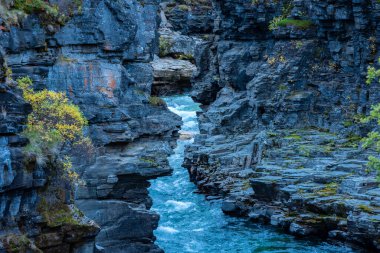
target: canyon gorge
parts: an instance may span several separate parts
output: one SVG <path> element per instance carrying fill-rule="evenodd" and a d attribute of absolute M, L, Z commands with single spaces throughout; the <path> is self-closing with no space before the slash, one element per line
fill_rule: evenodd
<path fill-rule="evenodd" d="M 364 149 L 360 140 L 377 127 L 377 122 L 360 122 L 380 100 L 379 81 L 366 82 L 368 65 L 378 67 L 380 3 L 376 0 L 182 0 L 175 1 L 139 0 L 37 0 L 31 9 L 18 7 L 29 1 L 0 0 L 0 252 L 125 252 L 129 253 L 190 252 L 378 252 L 380 248 L 380 190 L 376 172 L 368 167 L 368 156 L 379 156 L 375 149 Z M 28 142 L 23 133 L 33 108 L 26 102 L 16 80 L 26 75 L 33 80 L 34 89 L 64 92 L 72 103 L 79 106 L 88 122 L 83 133 L 91 139 L 95 149 L 91 154 L 71 149 L 72 166 L 80 179 L 73 183 L 60 174 L 62 165 L 53 161 L 42 163 L 35 157 L 25 154 L 24 149 Z M 51 8 L 60 14 L 49 13 Z"/>

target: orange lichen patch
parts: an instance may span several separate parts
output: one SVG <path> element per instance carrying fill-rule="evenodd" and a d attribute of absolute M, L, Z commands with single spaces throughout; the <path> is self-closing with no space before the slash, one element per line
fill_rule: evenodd
<path fill-rule="evenodd" d="M 88 73 L 91 75 L 89 75 L 90 77 L 90 82 L 89 80 L 90 88 L 92 91 L 93 89 L 93 85 L 94 81 L 93 74 L 94 73 L 93 70 L 93 65 L 90 63 L 88 67 L 89 69 Z"/>
<path fill-rule="evenodd" d="M 114 95 L 113 90 L 112 90 L 109 88 L 101 87 L 97 87 L 98 91 L 104 94 L 109 98 L 114 98 Z"/>
<path fill-rule="evenodd" d="M 113 49 L 112 48 L 111 44 L 108 43 L 110 42 L 106 42 L 104 45 L 103 49 L 104 47 L 104 51 L 105 50 L 109 51 Z"/>
<path fill-rule="evenodd" d="M 73 89 L 72 85 L 69 85 L 68 88 L 69 92 L 69 96 L 72 97 L 74 97 Z"/>
<path fill-rule="evenodd" d="M 87 90 L 88 83 L 88 79 L 86 78 L 84 78 L 84 90 Z"/>
<path fill-rule="evenodd" d="M 116 89 L 117 86 L 115 78 L 112 76 L 110 76 L 108 82 L 108 87 L 112 89 L 112 90 Z"/>

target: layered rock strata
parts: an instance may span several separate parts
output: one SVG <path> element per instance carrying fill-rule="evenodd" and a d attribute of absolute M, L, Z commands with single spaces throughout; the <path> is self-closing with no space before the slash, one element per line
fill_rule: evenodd
<path fill-rule="evenodd" d="M 193 98 L 203 104 L 203 112 L 199 114 L 201 134 L 195 138 L 194 144 L 187 149 L 184 166 L 188 168 L 191 178 L 204 193 L 223 197 L 223 210 L 228 214 L 248 216 L 255 221 L 268 222 L 296 235 L 305 236 L 314 235 L 358 243 L 368 249 L 379 249 L 380 202 L 375 174 L 366 167 L 367 156 L 373 152 L 360 149 L 359 140 L 374 126 L 359 124 L 358 119 L 369 112 L 371 105 L 380 102 L 378 83 L 365 84 L 367 66 L 377 61 L 379 4 L 375 1 L 262 1 L 224 0 L 213 2 L 214 30 L 208 41 L 197 47 L 195 57 L 198 70 L 193 80 Z"/>
<path fill-rule="evenodd" d="M 203 40 L 194 36 L 187 36 L 173 30 L 173 26 L 168 20 L 163 9 L 165 9 L 167 4 L 165 2 L 161 4 L 160 19 L 161 21 L 159 30 L 159 49 L 158 56 L 155 57 L 152 63 L 154 79 L 152 89 L 152 94 L 163 96 L 177 94 L 181 94 L 189 92 L 191 88 L 191 79 L 196 69 L 194 62 L 195 49 Z"/>
<path fill-rule="evenodd" d="M 31 111 L 31 107 L 23 99 L 15 87 L 7 84 L 4 79 L 4 72 L 5 68 L 3 55 L 1 55 L 2 67 L 0 89 L 0 106 L 1 110 L 0 123 L 0 229 L 0 252 L 40 252 L 39 250 L 46 252 L 91 252 L 95 250 L 95 236 L 100 232 L 97 224 L 82 214 L 73 204 L 72 189 L 66 180 L 62 179 L 58 172 L 62 169 L 59 164 L 49 164 L 39 165 L 33 157 L 27 157 L 21 149 L 27 144 L 27 140 L 21 134 L 25 126 L 27 116 Z"/>

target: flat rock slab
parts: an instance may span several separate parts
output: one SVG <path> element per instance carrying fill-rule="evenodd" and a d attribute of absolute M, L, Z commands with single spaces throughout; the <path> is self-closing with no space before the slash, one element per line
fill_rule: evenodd
<path fill-rule="evenodd" d="M 189 61 L 170 58 L 160 58 L 156 57 L 152 63 L 153 70 L 154 80 L 152 88 L 152 94 L 157 95 L 168 95 L 182 93 L 187 89 L 191 89 L 191 83 L 190 81 L 193 74 L 196 70 L 196 66 Z"/>

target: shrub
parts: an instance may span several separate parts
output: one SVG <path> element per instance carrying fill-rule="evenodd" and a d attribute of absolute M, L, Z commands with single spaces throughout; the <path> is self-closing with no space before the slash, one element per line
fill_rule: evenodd
<path fill-rule="evenodd" d="M 375 67 L 371 66 L 369 66 L 367 70 L 367 75 L 366 84 L 369 85 L 376 79 L 380 77 L 380 69 L 376 69 Z M 379 57 L 378 62 L 380 62 L 380 58 Z M 379 81 L 380 83 L 380 80 Z"/>
<path fill-rule="evenodd" d="M 159 56 L 162 57 L 166 56 L 170 53 L 170 49 L 171 49 L 173 44 L 170 40 L 163 37 L 160 37 L 159 40 Z"/>
<path fill-rule="evenodd" d="M 274 30 L 279 27 L 279 21 L 280 23 L 283 18 L 282 16 L 278 16 L 280 17 L 276 17 L 271 20 L 269 24 L 269 30 L 273 31 Z"/>
<path fill-rule="evenodd" d="M 80 110 L 79 107 L 71 103 L 63 92 L 57 92 L 46 90 L 38 91 L 34 91 L 32 87 L 32 81 L 28 76 L 17 80 L 19 88 L 22 90 L 25 101 L 31 104 L 33 111 L 28 117 L 26 128 L 22 134 L 29 139 L 29 143 L 25 148 L 26 152 L 36 155 L 41 163 L 50 156 L 54 156 L 65 149 L 70 149 L 74 146 L 79 145 L 90 145 L 89 140 L 83 136 L 83 128 L 87 125 L 87 121 Z M 71 167 L 71 163 L 67 157 L 61 157 L 60 159 L 63 169 L 68 172 Z"/>
<path fill-rule="evenodd" d="M 377 152 L 380 152 L 380 133 L 377 131 L 371 131 L 367 136 L 367 137 L 362 139 L 363 147 L 364 148 L 374 147 Z M 366 123 L 372 120 L 376 120 L 378 125 L 380 125 L 380 104 L 376 104 L 378 105 L 373 106 L 369 116 L 368 116 L 362 120 L 362 123 Z M 380 159 L 377 157 L 373 156 L 369 156 L 368 159 L 369 159 L 368 166 L 370 168 L 378 171 L 379 178 L 380 180 Z"/>
<path fill-rule="evenodd" d="M 63 24 L 64 22 L 64 16 L 59 13 L 59 10 L 57 6 L 52 6 L 47 2 L 43 0 L 16 0 L 14 1 L 14 5 L 13 7 L 18 10 L 20 10 L 28 14 L 37 14 L 42 18 L 44 22 L 49 23 L 55 23 L 57 22 Z"/>
<path fill-rule="evenodd" d="M 82 0 L 73 0 L 67 7 L 65 11 L 59 10 L 59 6 L 50 4 L 48 1 L 42 0 L 14 0 L 12 9 L 7 12 L 11 12 L 14 10 L 22 12 L 28 14 L 37 14 L 40 18 L 43 25 L 54 24 L 62 25 L 72 16 L 77 12 L 80 13 L 82 6 Z"/>
<path fill-rule="evenodd" d="M 290 14 L 293 7 L 292 1 L 287 4 L 283 5 L 282 10 L 282 15 L 277 17 L 274 17 L 271 22 L 270 20 L 269 26 L 269 30 L 272 31 L 276 29 L 280 26 L 280 22 L 286 19 L 286 17 Z"/>
<path fill-rule="evenodd" d="M 4 73 L 5 77 L 10 78 L 12 77 L 13 72 L 11 68 L 7 67 L 5 67 L 4 70 L 5 70 Z"/>
<path fill-rule="evenodd" d="M 50 6 L 48 2 L 41 0 L 15 0 L 14 3 L 14 8 L 21 10 L 22 10 L 26 13 L 30 14 L 35 13 L 45 13 L 52 16 L 58 16 L 59 12 L 57 7 Z"/>
<path fill-rule="evenodd" d="M 33 241 L 32 241 L 24 234 L 16 234 L 12 233 L 4 236 L 0 237 L 0 241 L 3 245 L 5 247 L 6 251 L 11 253 L 22 252 L 31 252 L 42 253 L 42 251 L 36 247 L 36 246 Z"/>
<path fill-rule="evenodd" d="M 372 147 L 378 152 L 380 152 L 380 132 L 376 131 L 371 131 L 367 136 L 367 137 L 362 139 L 363 148 L 367 148 Z M 380 125 L 380 103 L 372 106 L 370 113 L 368 116 L 361 119 L 360 120 L 361 123 L 367 123 L 371 121 L 376 121 L 377 124 Z M 378 178 L 380 181 L 380 160 L 378 156 L 372 156 L 372 155 L 368 157 L 369 162 L 368 163 L 368 168 L 378 171 Z M 380 76 L 380 71 L 375 69 L 374 67 L 369 67 L 367 73 L 367 78 L 366 83 L 369 84 L 373 82 L 377 78 Z"/>

